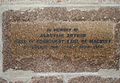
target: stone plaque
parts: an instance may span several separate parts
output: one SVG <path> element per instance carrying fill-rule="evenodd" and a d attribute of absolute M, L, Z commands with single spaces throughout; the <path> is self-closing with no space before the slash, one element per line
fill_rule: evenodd
<path fill-rule="evenodd" d="M 101 8 L 97 10 L 85 10 L 87 11 L 77 10 L 67 11 L 67 9 L 65 8 L 45 8 L 43 9 L 34 9 L 34 11 L 13 11 L 13 10 L 5 12 L 3 15 L 3 33 L 4 47 L 3 51 L 4 59 L 4 70 L 11 68 L 18 70 L 16 69 L 28 70 L 32 70 L 36 72 L 70 72 L 91 71 L 97 71 L 100 69 L 117 69 L 118 67 L 118 55 L 117 53 L 119 41 L 118 42 L 119 22 L 119 17 L 116 18 L 117 14 L 113 12 L 115 11 L 119 13 L 120 13 L 119 8 Z M 104 13 L 102 15 L 102 12 L 106 12 Z"/>

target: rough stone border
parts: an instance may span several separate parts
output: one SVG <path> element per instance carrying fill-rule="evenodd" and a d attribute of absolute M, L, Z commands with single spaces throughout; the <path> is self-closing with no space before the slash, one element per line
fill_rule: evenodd
<path fill-rule="evenodd" d="M 54 75 L 52 76 L 60 75 L 64 76 L 65 79 L 72 76 L 72 77 L 77 76 L 82 76 L 80 75 L 84 76 L 88 75 L 89 76 L 91 75 L 96 76 L 96 75 L 101 77 L 110 78 L 120 78 L 120 71 L 112 70 L 101 70 L 97 72 L 92 73 L 94 72 L 84 72 L 80 73 L 82 72 L 74 73 L 32 73 L 32 74 L 31 76 L 39 76 L 37 77 L 44 76 L 49 76 Z M 3 46 L 2 39 L 2 32 L 0 32 L 0 40 L 1 38 L 0 43 L 0 48 L 1 46 L 0 51 L 0 60 L 1 58 L 0 63 L 1 61 L 0 66 L 0 77 L 1 77 L 7 80 L 7 82 L 12 81 L 10 80 L 14 81 L 15 80 L 11 78 L 14 78 L 14 75 L 19 78 L 20 77 L 21 77 L 19 74 L 15 74 L 19 72 L 19 71 L 10 70 L 6 72 L 3 72 L 2 65 L 2 44 Z M 2 13 L 5 11 L 12 9 L 16 10 L 19 9 L 23 8 L 23 5 L 20 6 L 16 5 L 14 6 L 10 5 L 12 6 L 8 5 L 3 5 L 5 6 L 1 6 L 0 9 L 1 10 L 0 15 L 0 19 L 2 19 Z M 26 71 L 22 71 L 19 73 L 27 73 L 27 75 L 22 76 L 24 79 L 24 77 L 29 77 L 27 78 L 24 80 L 30 80 L 28 79 L 32 78 L 27 76 L 30 76 L 31 73 L 30 71 L 29 73 Z M 109 6 L 113 7 L 111 6 L 115 7 L 120 5 L 118 4 L 119 5 L 114 4 L 112 5 L 100 5 L 102 6 Z M 2 31 L 2 20 L 0 20 L 0 31 Z M 24 7 L 25 7 L 29 8 L 27 7 L 32 7 L 32 5 L 26 6 L 25 4 Z M 42 5 L 43 6 L 38 5 L 36 6 L 39 7 L 45 7 Z M 90 6 L 89 4 L 88 8 Z M 99 6 L 99 5 L 95 5 L 98 6 Z M 34 5 L 33 7 L 35 7 Z M 94 5 L 93 7 L 95 7 Z M 66 81 L 65 83 L 67 83 Z M 48 5 L 47 6 L 48 8 Z M 11 73 L 13 74 L 10 74 Z"/>

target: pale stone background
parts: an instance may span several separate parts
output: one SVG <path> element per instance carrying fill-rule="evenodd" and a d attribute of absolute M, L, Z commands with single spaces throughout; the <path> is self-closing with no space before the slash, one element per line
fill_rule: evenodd
<path fill-rule="evenodd" d="M 49 4 L 50 6 L 54 4 L 55 5 L 60 6 L 58 5 L 59 3 L 61 7 L 63 5 L 65 6 L 70 4 L 74 4 L 71 6 L 76 6 L 76 4 L 81 4 L 78 6 L 88 6 L 92 5 L 94 6 L 98 6 L 98 2 L 102 6 L 119 6 L 120 0 L 11 0 L 12 1 L 8 0 L 0 0 L 1 4 L 0 9 L 0 77 L 1 77 L 9 81 L 23 80 L 24 81 L 29 80 L 32 78 L 30 77 L 37 76 L 62 76 L 64 79 L 64 83 L 67 83 L 69 79 L 74 77 L 81 76 L 100 76 L 106 78 L 110 77 L 113 78 L 120 78 L 120 71 L 112 70 L 113 69 L 109 70 L 101 70 L 97 72 L 87 72 L 71 73 L 35 73 L 31 71 L 15 71 L 11 69 L 4 73 L 2 71 L 2 44 L 3 46 L 2 37 L 2 12 L 3 12 L 10 9 L 20 9 L 25 7 L 29 8 L 30 7 L 38 7 L 45 6 L 47 3 L 47 7 Z M 25 5 L 29 3 L 31 4 L 34 2 L 32 1 L 37 1 L 33 3 L 38 3 L 39 1 L 39 3 L 37 6 L 36 4 L 32 5 Z M 86 3 L 86 5 L 82 5 L 82 3 Z M 97 3 L 97 4 L 88 4 L 90 3 Z M 14 4 L 18 4 L 20 5 L 15 5 L 14 7 Z M 106 4 L 109 3 L 110 5 Z M 28 81 L 27 83 L 29 83 Z M 3 4 L 5 5 L 2 5 Z M 42 5 L 39 5 L 40 4 Z"/>
<path fill-rule="evenodd" d="M 45 3 L 46 5 L 46 3 L 50 4 L 59 3 L 63 3 L 72 4 L 76 4 L 89 3 L 120 3 L 120 0 L 0 0 L 0 2 L 1 4 L 6 3 L 34 3 L 32 2 L 36 3 L 40 2 L 38 3 Z"/>

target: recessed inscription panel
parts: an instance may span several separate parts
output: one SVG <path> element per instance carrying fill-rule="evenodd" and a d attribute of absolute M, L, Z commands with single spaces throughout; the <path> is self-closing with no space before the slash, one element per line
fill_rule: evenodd
<path fill-rule="evenodd" d="M 46 21 L 37 20 L 26 20 L 27 18 L 22 20 L 17 18 L 17 21 L 13 20 L 9 21 L 6 21 L 6 25 L 9 25 L 6 27 L 5 25 L 3 39 L 5 40 L 4 42 L 4 46 L 3 53 L 5 57 L 4 58 L 4 70 L 11 68 L 17 69 L 28 70 L 32 70 L 36 72 L 49 72 L 53 71 L 58 72 L 70 72 L 91 71 L 97 71 L 102 68 L 103 69 L 117 68 L 118 61 L 116 51 L 118 47 L 116 46 L 117 42 L 116 35 L 115 27 L 116 23 L 111 20 L 88 20 L 87 21 L 85 17 L 82 17 L 83 20 L 78 21 L 66 21 L 68 20 L 62 21 L 59 20 L 58 22 L 57 17 L 55 21 L 50 20 L 50 19 Z M 59 11 L 65 11 L 63 8 L 63 10 L 58 8 Z M 51 7 L 51 11 L 57 11 L 52 9 Z M 51 19 L 55 19 L 54 18 L 51 17 Z M 59 12 L 60 14 L 63 12 Z M 12 19 L 16 19 L 15 17 Z"/>
<path fill-rule="evenodd" d="M 11 23 L 10 32 L 11 36 L 11 40 L 13 56 L 19 59 L 22 58 L 29 57 L 44 56 L 51 55 L 49 56 L 58 59 L 64 59 L 64 57 L 68 57 L 69 58 L 73 61 L 84 59 L 84 60 L 97 59 L 97 60 L 102 57 L 104 57 L 109 58 L 110 56 L 112 57 L 115 50 L 114 39 L 113 27 L 114 23 L 110 22 L 103 22 L 99 21 L 99 22 L 58 22 L 35 22 L 37 23 L 29 22 L 17 22 Z"/>

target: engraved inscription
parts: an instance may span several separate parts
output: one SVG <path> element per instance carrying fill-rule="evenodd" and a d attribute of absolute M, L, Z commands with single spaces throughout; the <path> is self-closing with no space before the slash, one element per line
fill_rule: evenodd
<path fill-rule="evenodd" d="M 13 22 L 15 23 L 11 23 L 10 32 L 12 36 L 11 35 L 11 39 L 13 54 L 16 58 L 23 58 L 31 56 L 31 54 L 33 54 L 32 56 L 40 56 L 49 54 L 50 55 L 55 58 L 60 59 L 64 59 L 66 56 L 71 58 L 72 61 L 77 60 L 86 59 L 84 60 L 96 58 L 104 56 L 104 57 L 108 57 L 113 56 L 113 54 L 115 50 L 114 40 L 113 25 L 115 23 L 107 22 L 75 22 L 71 23 L 67 22 L 55 22 L 57 23 L 51 22 L 43 22 L 35 23 L 27 22 L 17 23 Z"/>

